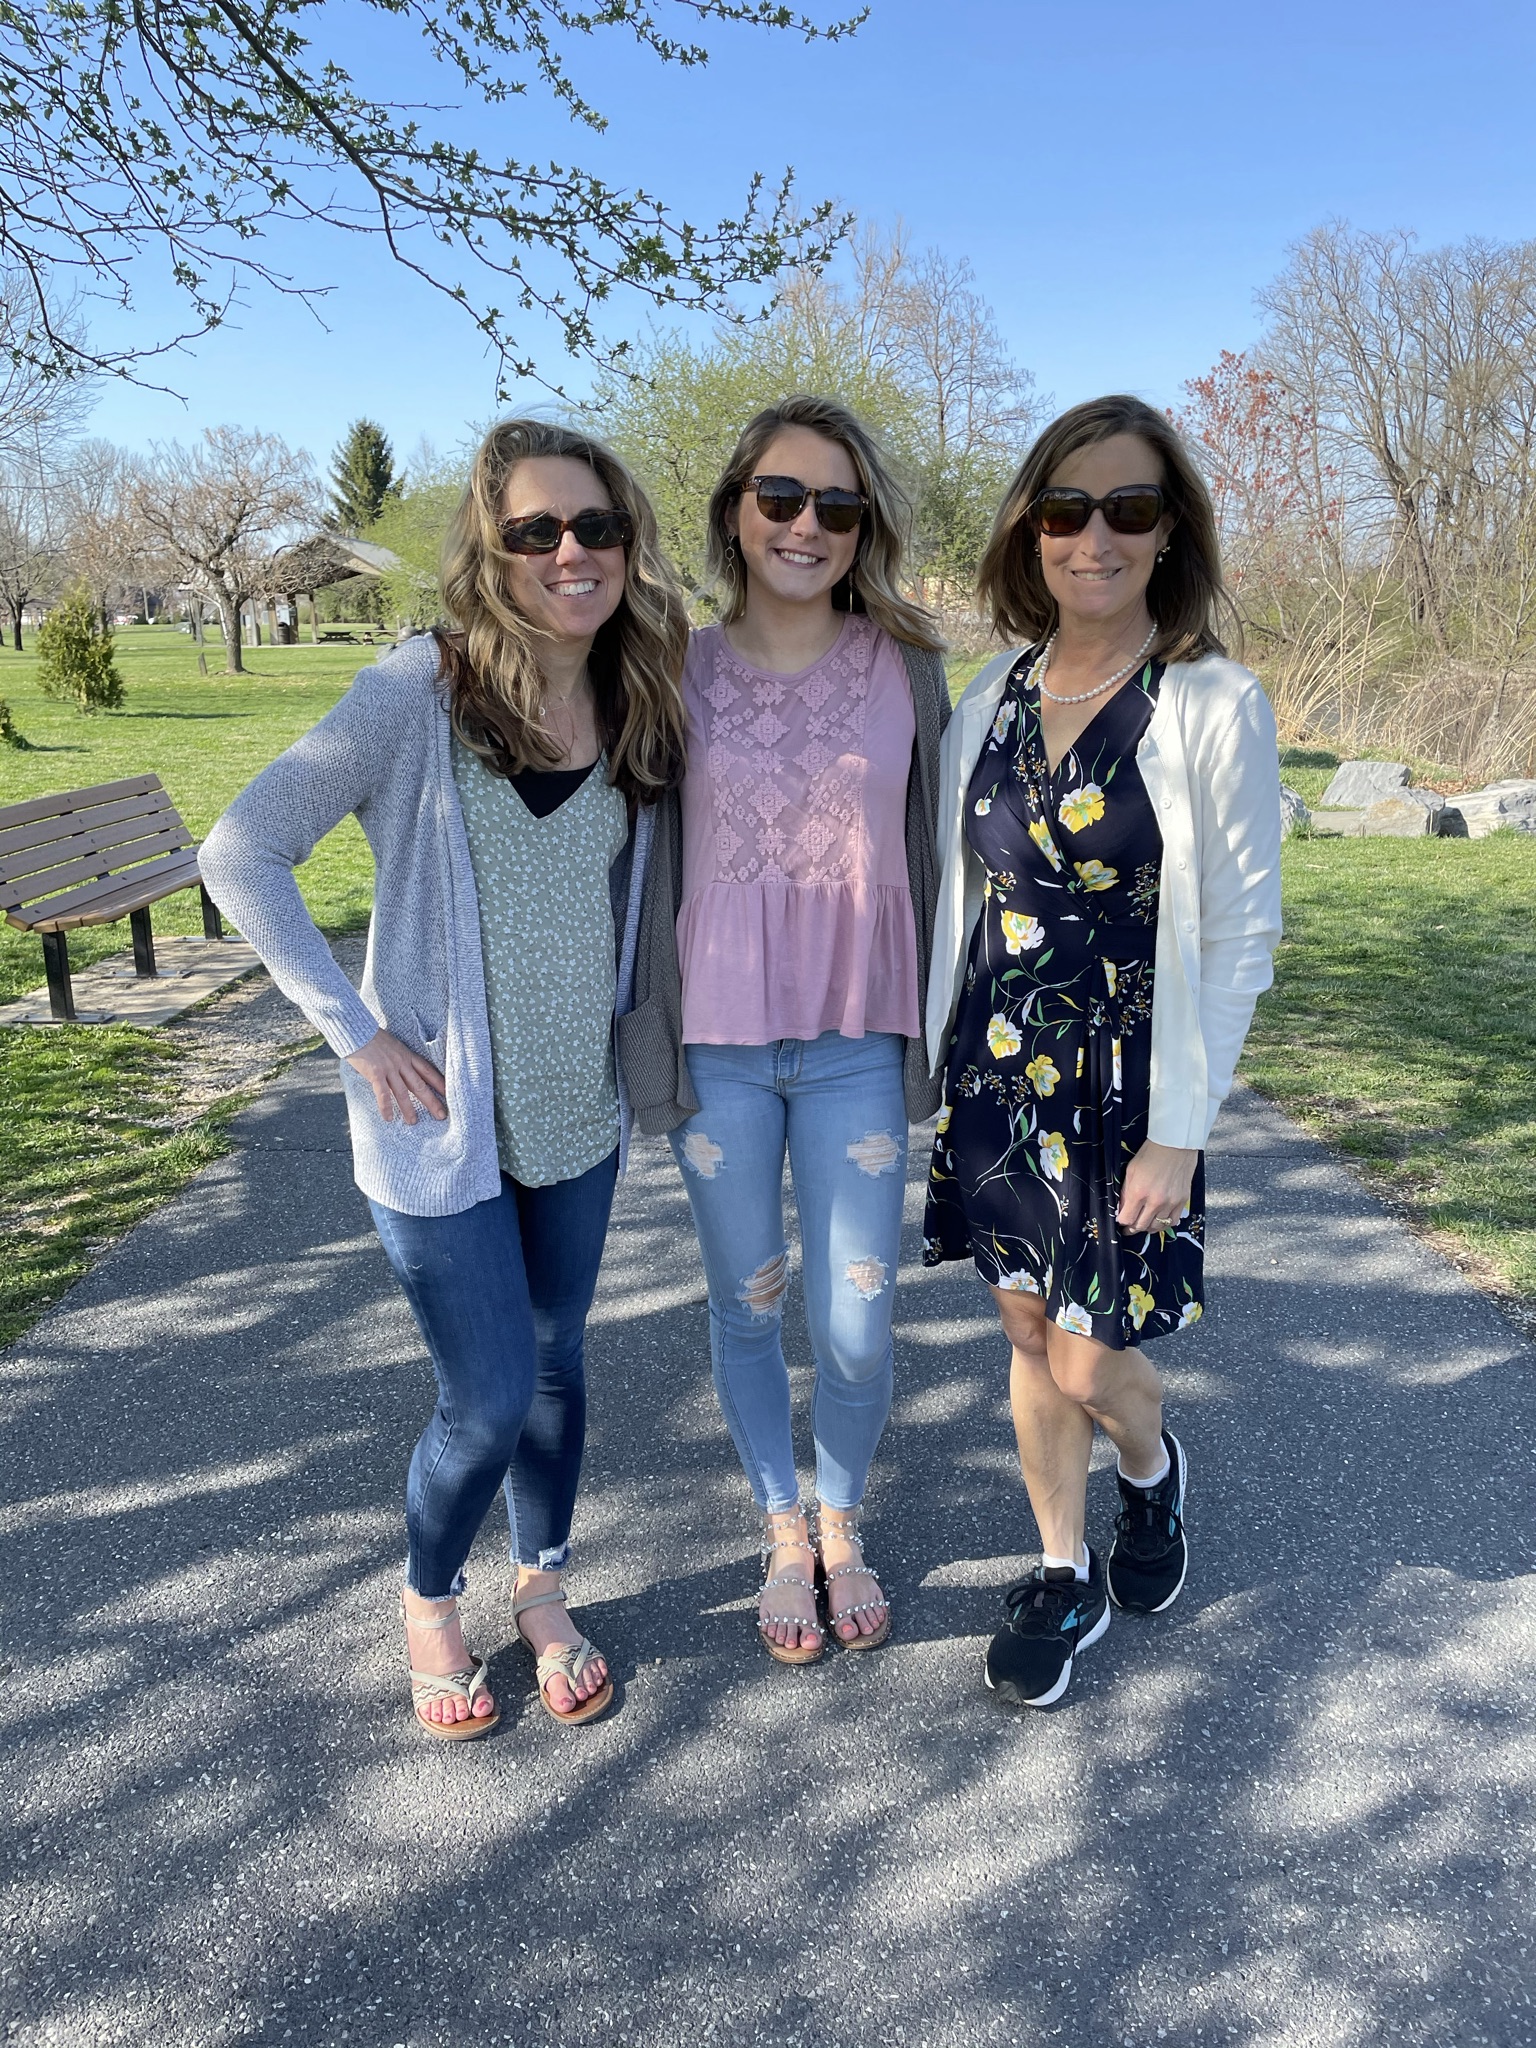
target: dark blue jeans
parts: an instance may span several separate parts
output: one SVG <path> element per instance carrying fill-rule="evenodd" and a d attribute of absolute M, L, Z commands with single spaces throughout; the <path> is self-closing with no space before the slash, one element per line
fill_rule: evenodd
<path fill-rule="evenodd" d="M 455 1215 L 432 1218 L 406 1215 L 369 1202 L 380 1239 L 422 1332 L 437 1378 L 438 1404 L 411 1457 L 407 1483 L 408 1587 L 423 1598 L 440 1599 L 461 1591 L 463 1563 L 499 1485 L 505 1487 L 513 1560 L 526 1567 L 555 1571 L 565 1566 L 585 1438 L 584 1327 L 595 1289 L 616 1179 L 617 1152 L 576 1179 L 531 1189 L 503 1174 L 500 1195 Z"/>

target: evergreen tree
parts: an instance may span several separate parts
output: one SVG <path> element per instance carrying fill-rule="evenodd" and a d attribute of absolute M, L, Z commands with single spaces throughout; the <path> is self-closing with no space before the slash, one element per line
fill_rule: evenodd
<path fill-rule="evenodd" d="M 387 499 L 399 491 L 399 479 L 394 475 L 392 446 L 380 426 L 367 419 L 355 420 L 334 454 L 331 470 L 333 508 L 328 523 L 334 530 L 357 537 L 378 518 Z"/>
<path fill-rule="evenodd" d="M 119 708 L 123 700 L 123 685 L 114 664 L 114 638 L 110 629 L 103 630 L 92 596 L 83 585 L 74 586 L 46 615 L 38 637 L 38 684 L 46 695 L 73 701 L 82 712 Z"/>

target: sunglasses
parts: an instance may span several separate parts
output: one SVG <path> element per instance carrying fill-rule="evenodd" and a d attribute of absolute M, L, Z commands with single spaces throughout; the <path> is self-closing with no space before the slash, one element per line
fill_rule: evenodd
<path fill-rule="evenodd" d="M 762 475 L 750 478 L 740 488 L 742 492 L 753 491 L 759 513 L 773 524 L 787 524 L 799 516 L 809 498 L 814 503 L 816 519 L 824 531 L 841 534 L 851 532 L 858 527 L 868 502 L 862 493 L 837 488 L 814 489 L 791 477 Z"/>
<path fill-rule="evenodd" d="M 1148 534 L 1157 525 L 1165 510 L 1165 498 L 1160 486 L 1135 486 L 1119 488 L 1097 499 L 1084 490 L 1068 487 L 1047 487 L 1039 492 L 1028 507 L 1027 516 L 1036 532 L 1053 538 L 1073 536 L 1085 530 L 1095 510 L 1102 510 L 1106 524 L 1117 533 L 1132 535 Z"/>
<path fill-rule="evenodd" d="M 628 511 L 620 508 L 602 510 L 593 508 L 578 513 L 574 518 L 565 521 L 548 512 L 501 524 L 498 530 L 504 547 L 515 555 L 541 555 L 557 551 L 567 531 L 573 534 L 582 548 L 594 552 L 630 546 L 634 539 L 634 520 Z"/>

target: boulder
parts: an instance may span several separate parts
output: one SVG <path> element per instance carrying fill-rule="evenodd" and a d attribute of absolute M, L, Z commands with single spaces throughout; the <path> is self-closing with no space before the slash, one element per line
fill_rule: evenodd
<path fill-rule="evenodd" d="M 1345 810 L 1364 810 L 1379 799 L 1389 796 L 1409 783 L 1411 773 L 1405 764 L 1373 761 L 1346 761 L 1339 766 L 1321 800 L 1319 808 Z"/>
<path fill-rule="evenodd" d="M 1377 800 L 1365 808 L 1359 828 L 1362 836 L 1390 836 L 1421 837 L 1437 833 L 1439 817 L 1445 808 L 1445 799 L 1436 792 L 1401 787 L 1391 795 Z"/>
<path fill-rule="evenodd" d="M 1282 783 L 1281 790 L 1282 834 L 1284 838 L 1309 830 L 1311 823 L 1311 812 L 1298 793 Z"/>
<path fill-rule="evenodd" d="M 1350 837 L 1359 835 L 1363 811 L 1357 809 L 1345 810 L 1326 810 L 1319 808 L 1311 813 L 1311 829 L 1314 836 L 1322 837 L 1345 836 Z"/>
<path fill-rule="evenodd" d="M 1481 790 L 1456 796 L 1448 802 L 1439 827 L 1443 836 L 1464 836 L 1478 840 L 1499 829 L 1511 829 L 1525 833 L 1536 833 L 1536 779 L 1511 779 L 1490 785 Z"/>

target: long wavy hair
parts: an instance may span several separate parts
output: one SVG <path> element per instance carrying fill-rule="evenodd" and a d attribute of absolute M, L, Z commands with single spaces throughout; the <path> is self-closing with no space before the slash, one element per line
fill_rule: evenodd
<path fill-rule="evenodd" d="M 598 439 L 562 425 L 522 417 L 493 426 L 476 452 L 461 500 L 445 537 L 441 562 L 441 593 L 452 628 L 436 635 L 454 733 L 495 772 L 507 777 L 526 767 L 557 767 L 562 755 L 539 720 L 543 691 L 539 655 L 549 636 L 524 615 L 511 593 L 512 558 L 501 542 L 502 501 L 508 479 L 518 465 L 533 458 L 564 457 L 586 464 L 612 504 L 630 512 L 636 537 L 627 551 L 622 603 L 596 635 L 589 662 L 599 738 L 608 756 L 610 780 L 632 803 L 649 803 L 680 783 L 685 761 L 685 731 L 680 682 L 689 628 L 681 587 L 659 546 L 655 516 L 649 500 L 624 463 Z"/>
<path fill-rule="evenodd" d="M 1166 507 L 1174 519 L 1163 556 L 1155 563 L 1145 599 L 1158 630 L 1151 657 L 1161 661 L 1191 661 L 1207 653 L 1225 653 L 1217 624 L 1237 623 L 1222 577 L 1216 520 L 1209 493 L 1181 438 L 1166 416 L 1131 395 L 1110 395 L 1072 407 L 1044 429 L 1028 451 L 999 508 L 978 574 L 978 599 L 1002 637 L 1029 643 L 1045 637 L 1057 624 L 1057 606 L 1046 585 L 1027 508 L 1063 462 L 1079 450 L 1121 434 L 1133 434 L 1149 444 L 1160 459 Z"/>
<path fill-rule="evenodd" d="M 874 437 L 850 410 L 835 400 L 798 393 L 762 410 L 747 424 L 709 501 L 706 575 L 720 594 L 720 616 L 727 625 L 741 616 L 747 601 L 747 573 L 726 521 L 748 479 L 760 472 L 762 460 L 775 437 L 785 429 L 806 428 L 841 446 L 849 456 L 869 505 L 860 527 L 857 552 L 851 569 L 831 593 L 835 609 L 864 612 L 897 641 L 929 649 L 943 647 L 935 619 L 924 607 L 902 593 L 900 584 L 911 527 L 911 501 L 892 473 Z"/>

